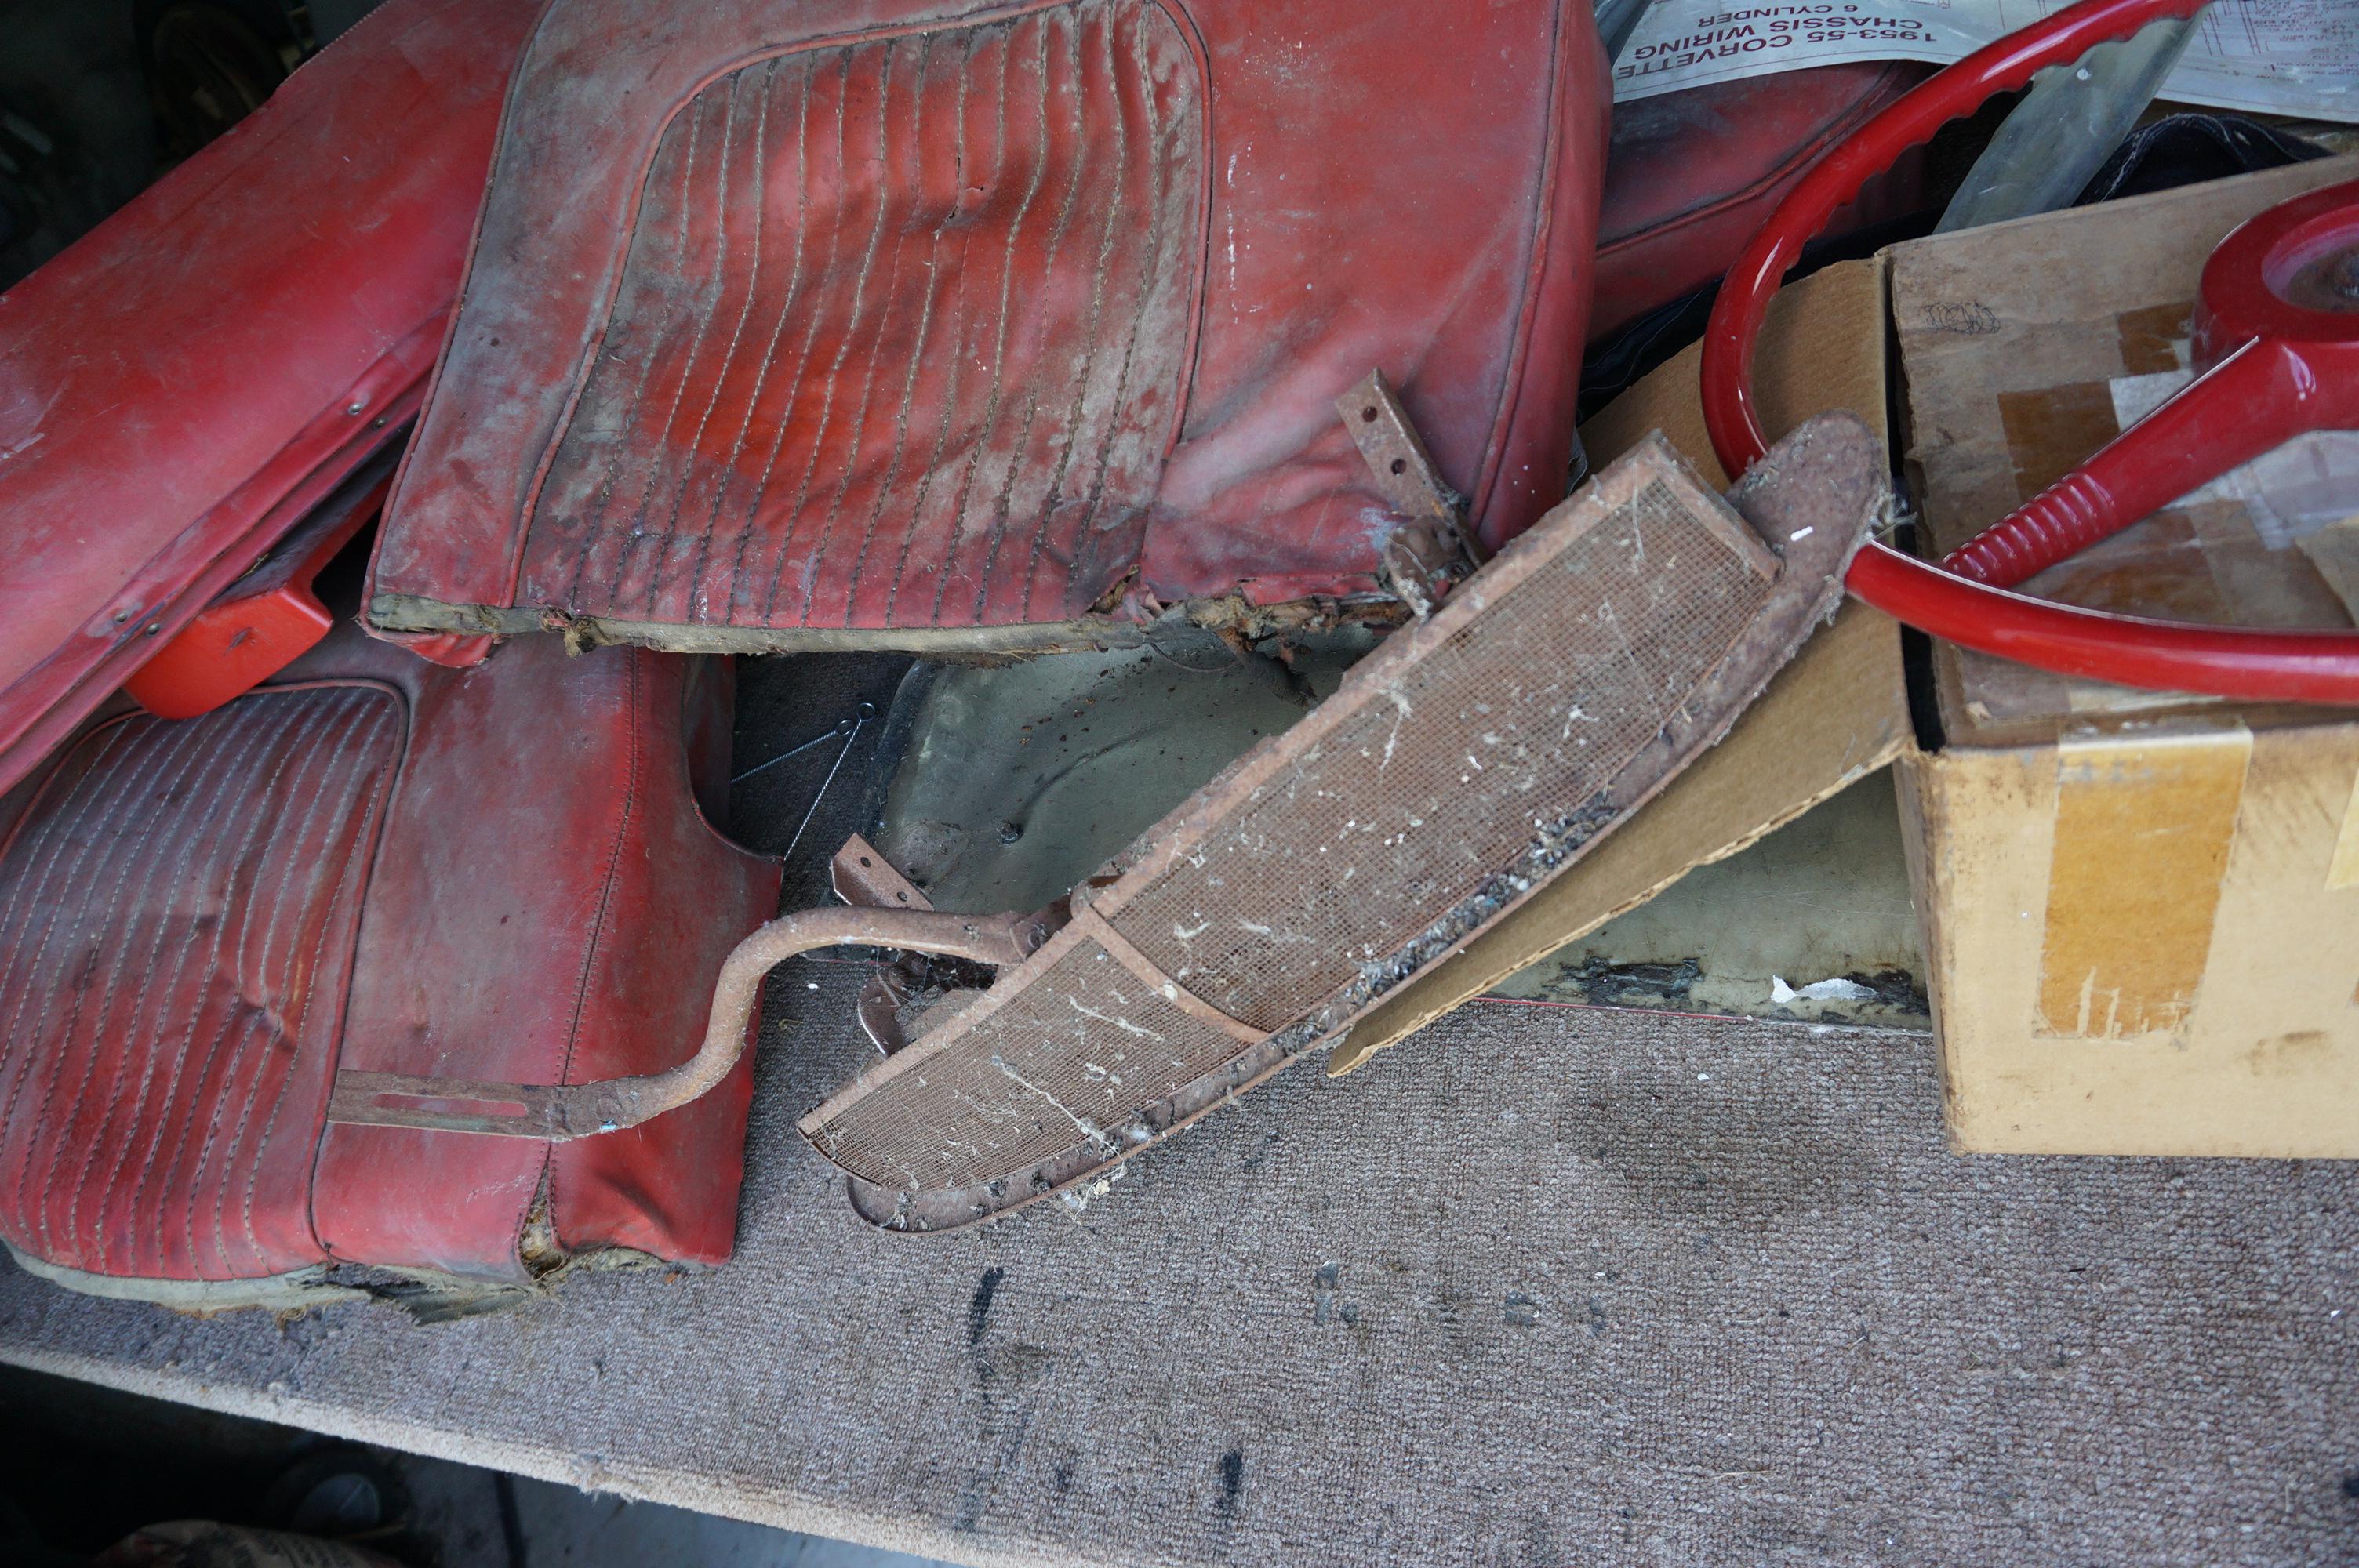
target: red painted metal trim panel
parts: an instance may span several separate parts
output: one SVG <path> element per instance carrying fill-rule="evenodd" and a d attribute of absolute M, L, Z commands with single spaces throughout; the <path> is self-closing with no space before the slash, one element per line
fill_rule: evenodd
<path fill-rule="evenodd" d="M 0 785 L 16 779 L 413 414 L 447 320 L 489 161 L 502 92 L 536 0 L 393 0 L 295 73 L 270 102 L 0 298 Z"/>

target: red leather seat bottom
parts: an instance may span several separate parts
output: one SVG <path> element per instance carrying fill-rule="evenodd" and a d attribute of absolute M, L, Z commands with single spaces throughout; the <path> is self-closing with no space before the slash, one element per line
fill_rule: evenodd
<path fill-rule="evenodd" d="M 626 1132 L 569 1145 L 324 1122 L 339 1067 L 545 1083 L 661 1070 L 693 1053 L 725 951 L 775 909 L 779 868 L 734 848 L 707 827 L 701 807 L 723 800 L 732 690 L 726 662 L 615 648 L 569 659 L 557 639 L 529 639 L 462 673 L 429 665 L 345 625 L 273 684 L 185 722 L 132 714 L 98 722 L 68 744 L 21 801 L 0 855 L 0 1241 L 41 1262 L 92 1274 L 168 1281 L 260 1280 L 337 1260 L 514 1281 L 562 1257 L 610 1247 L 714 1263 L 731 1249 L 748 1087 L 745 1072 L 691 1106 Z"/>
<path fill-rule="evenodd" d="M 87 1271 L 152 1278 L 222 1280 L 287 1272 L 323 1259 L 310 1217 L 310 1174 L 334 1062 L 361 899 L 408 720 L 397 693 L 369 684 L 332 684 L 258 695 L 186 724 L 127 716 L 87 731 L 47 779 L 0 859 L 1 1019 L 0 1234 L 46 1260 Z"/>

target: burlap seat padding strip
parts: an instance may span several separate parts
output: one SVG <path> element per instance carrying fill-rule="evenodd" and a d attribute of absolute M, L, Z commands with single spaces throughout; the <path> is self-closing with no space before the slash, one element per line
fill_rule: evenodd
<path fill-rule="evenodd" d="M 1484 568 L 1430 621 L 1395 638 L 1304 722 L 1251 752 L 1151 832 L 1113 884 L 1088 896 L 1092 917 L 1069 925 L 982 998 L 814 1111 L 802 1125 L 817 1147 L 853 1175 L 864 1211 L 910 1228 L 930 1228 L 1004 1209 L 1124 1156 L 1346 1024 L 1361 1007 L 1507 911 L 1643 801 L 1721 732 L 1841 596 L 1839 575 L 1881 495 L 1881 464 L 1855 420 L 1807 427 L 1742 494 L 1774 548 L 1656 442 L 1616 468 Z M 1217 1030 L 1110 953 L 1101 920 L 1176 989 L 1267 1038 Z"/>

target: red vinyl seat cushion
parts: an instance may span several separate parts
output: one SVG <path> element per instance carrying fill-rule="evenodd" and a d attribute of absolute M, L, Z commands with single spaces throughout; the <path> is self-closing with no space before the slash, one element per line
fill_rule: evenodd
<path fill-rule="evenodd" d="M 535 0 L 390 0 L 293 74 L 256 112 L 185 161 L 0 298 L 0 789 L 29 773 L 136 670 L 413 418 L 450 316 L 495 140 L 503 88 L 535 15 Z"/>
<path fill-rule="evenodd" d="M 1649 312 L 1720 279 L 1793 184 L 1853 131 L 1930 74 L 1934 68 L 1916 62 L 1868 60 L 1781 72 L 1703 86 L 1620 103 L 1615 110 L 1598 234 L 1595 294 L 1588 330 L 1594 344 Z M 1859 200 L 1836 214 L 1825 232 L 1834 235 L 1916 211 L 1923 196 L 1922 159 L 1912 156 L 1870 184 Z"/>
<path fill-rule="evenodd" d="M 693 1052 L 722 956 L 776 907 L 777 867 L 729 846 L 703 820 L 725 768 L 731 687 L 726 662 L 615 648 L 569 660 L 556 639 L 530 639 L 463 673 L 427 664 L 345 626 L 274 683 L 190 721 L 121 714 L 86 728 L 26 792 L 0 851 L 0 1239 L 41 1262 L 92 1274 L 163 1281 L 255 1280 L 339 1261 L 516 1281 L 554 1258 L 617 1245 L 671 1259 L 717 1263 L 730 1251 L 747 1092 L 745 1072 L 713 1094 L 636 1130 L 567 1145 L 324 1122 L 330 1083 L 339 1067 L 551 1083 L 662 1069 Z"/>
<path fill-rule="evenodd" d="M 1034 0 L 993 6 L 895 0 L 735 0 L 651 9 L 622 0 L 554 0 L 518 67 L 456 326 L 377 548 L 368 616 L 385 633 L 522 633 L 568 622 L 600 638 L 749 651 L 864 640 L 921 646 L 1072 646 L 1106 618 L 1146 620 L 1176 600 L 1287 601 L 1380 594 L 1385 542 L 1397 526 L 1333 406 L 1373 368 L 1386 372 L 1487 545 L 1517 533 L 1565 493 L 1606 118 L 1604 69 L 1586 0 L 1501 0 L 1478 7 L 1323 0 L 1282 8 L 1239 0 Z"/>

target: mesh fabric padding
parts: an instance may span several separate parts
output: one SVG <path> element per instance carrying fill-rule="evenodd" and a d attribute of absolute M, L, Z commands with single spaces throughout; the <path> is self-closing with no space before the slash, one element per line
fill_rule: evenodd
<path fill-rule="evenodd" d="M 1492 597 L 1459 631 L 1419 654 L 1358 672 L 1313 719 L 1258 749 L 1198 799 L 1217 816 L 1202 830 L 1183 827 L 1168 867 L 1125 896 L 1127 879 L 1096 905 L 1121 935 L 1187 989 L 1233 1017 L 1272 1033 L 1302 1019 L 1375 965 L 1392 957 L 1538 844 L 1580 841 L 1575 827 L 1618 812 L 1606 790 L 1732 652 L 1771 589 L 1759 563 L 1704 524 L 1676 492 L 1654 479 L 1583 530 L 1552 542 L 1547 524 L 1514 547 L 1536 557 L 1527 575 L 1470 584 Z M 910 1047 L 911 1058 L 836 1108 L 812 1134 L 821 1150 L 860 1178 L 898 1191 L 973 1186 L 1006 1179 L 1086 1141 L 1117 1158 L 1117 1139 L 1147 1137 L 1147 1109 L 1228 1066 L 1249 1047 L 1188 1015 L 1083 939 L 975 1022 L 962 1017 Z M 1248 795 L 1243 781 L 1270 768 Z"/>
<path fill-rule="evenodd" d="M 337 1049 L 361 904 L 385 802 L 402 754 L 407 715 L 399 697 L 375 686 L 344 685 L 255 692 L 199 719 L 172 723 L 140 715 L 95 730 L 68 750 L 0 856 L 0 1236 L 27 1254 L 75 1270 L 152 1279 L 223 1280 L 271 1276 L 325 1260 L 310 1222 L 310 1177 Z"/>
<path fill-rule="evenodd" d="M 1728 652 L 1767 586 L 1658 481 L 1579 538 L 1399 679 L 1390 701 L 1373 703 L 1309 752 L 1114 918 L 1115 928 L 1181 984 L 1223 1011 L 1267 1031 L 1280 1028 L 1350 981 L 1361 965 L 1386 957 L 1552 825 L 1589 802 Z"/>
<path fill-rule="evenodd" d="M 832 1123 L 821 1144 L 830 1156 L 869 1181 L 915 1188 L 962 1185 L 1021 1169 L 1072 1147 L 1078 1138 L 1114 1149 L 1114 1131 L 1134 1108 L 1165 1097 L 1218 1066 L 1238 1044 L 1164 1000 L 1093 943 L 1082 942 L 957 1043 L 895 1080 L 890 1092 L 869 1097 Z"/>

